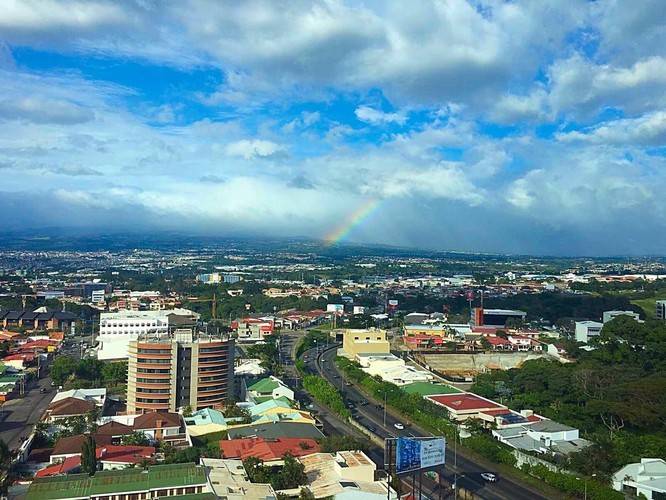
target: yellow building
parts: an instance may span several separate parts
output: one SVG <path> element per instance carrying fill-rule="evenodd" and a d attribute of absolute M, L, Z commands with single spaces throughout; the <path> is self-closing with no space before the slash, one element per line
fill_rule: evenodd
<path fill-rule="evenodd" d="M 356 359 L 359 354 L 386 354 L 390 353 L 390 345 L 386 337 L 386 331 L 381 329 L 374 329 L 348 329 L 344 331 L 343 338 L 343 351 L 352 359 Z"/>
<path fill-rule="evenodd" d="M 404 336 L 418 336 L 427 335 L 434 336 L 445 337 L 449 336 L 450 329 L 444 325 L 440 324 L 408 324 L 403 327 Z"/>

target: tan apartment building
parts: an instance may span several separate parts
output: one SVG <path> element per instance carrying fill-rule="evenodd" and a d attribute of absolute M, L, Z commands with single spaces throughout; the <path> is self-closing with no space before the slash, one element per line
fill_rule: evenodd
<path fill-rule="evenodd" d="M 179 407 L 190 406 L 193 410 L 220 407 L 233 393 L 234 341 L 224 336 L 199 333 L 189 329 L 181 329 L 168 334 L 145 334 L 129 342 L 128 369 L 127 409 L 129 414 L 157 411 L 166 411 L 175 412 Z"/>
<path fill-rule="evenodd" d="M 343 338 L 343 351 L 352 359 L 356 359 L 358 354 L 387 354 L 391 351 L 389 342 L 386 338 L 386 331 L 381 329 L 371 328 L 373 329 L 348 329 L 344 331 Z"/>

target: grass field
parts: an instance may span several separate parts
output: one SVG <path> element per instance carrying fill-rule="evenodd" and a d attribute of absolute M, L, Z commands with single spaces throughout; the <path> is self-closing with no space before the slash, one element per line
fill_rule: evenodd
<path fill-rule="evenodd" d="M 654 318 L 655 316 L 656 300 L 666 300 L 666 297 L 655 297 L 653 298 L 648 298 L 631 300 L 631 303 L 638 306 L 642 308 L 645 313 L 647 318 Z"/>

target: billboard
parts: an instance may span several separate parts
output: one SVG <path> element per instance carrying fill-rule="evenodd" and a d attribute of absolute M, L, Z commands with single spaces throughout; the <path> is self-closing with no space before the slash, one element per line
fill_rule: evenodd
<path fill-rule="evenodd" d="M 444 438 L 424 439 L 401 437 L 397 439 L 396 454 L 396 472 L 400 473 L 422 469 L 445 464 L 445 452 L 446 442 Z"/>
<path fill-rule="evenodd" d="M 344 312 L 344 305 L 342 304 L 327 304 L 327 312 L 333 312 L 337 314 L 340 314 Z"/>

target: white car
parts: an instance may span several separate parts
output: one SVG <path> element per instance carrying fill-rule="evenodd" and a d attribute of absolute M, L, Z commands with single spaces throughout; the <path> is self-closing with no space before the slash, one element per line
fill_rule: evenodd
<path fill-rule="evenodd" d="M 404 425 L 402 423 L 398 422 L 397 421 L 394 425 L 394 427 L 397 429 L 402 430 L 404 429 Z"/>
<path fill-rule="evenodd" d="M 489 473 L 485 472 L 487 473 L 481 473 L 481 477 L 487 482 L 496 482 L 497 480 L 497 476 L 496 478 L 495 474 Z"/>

